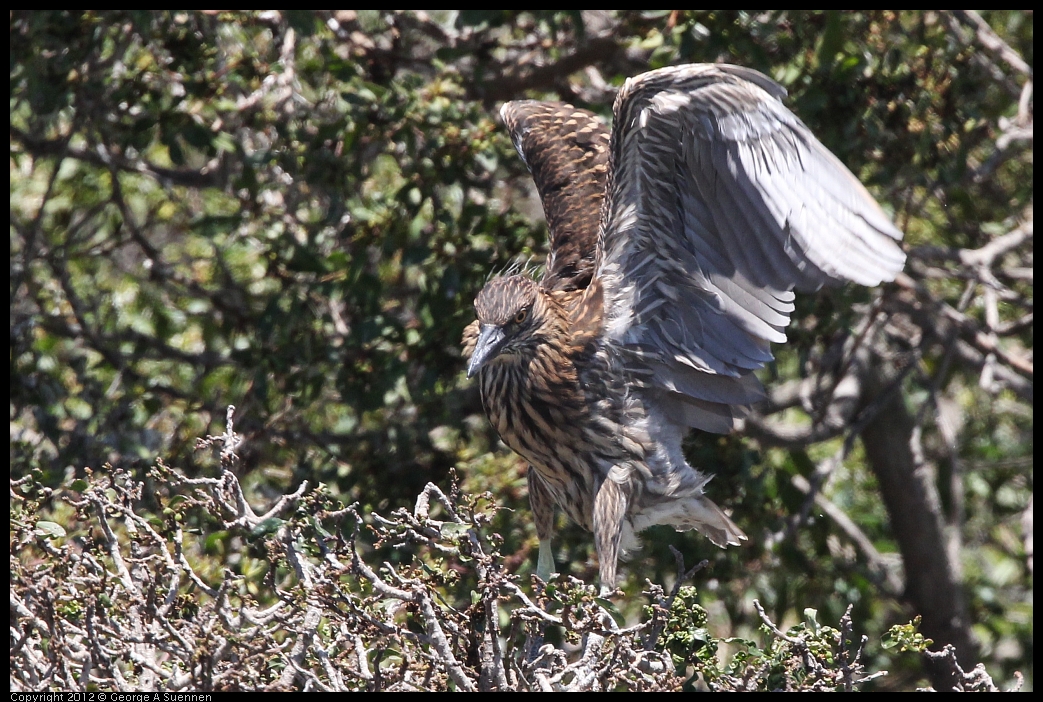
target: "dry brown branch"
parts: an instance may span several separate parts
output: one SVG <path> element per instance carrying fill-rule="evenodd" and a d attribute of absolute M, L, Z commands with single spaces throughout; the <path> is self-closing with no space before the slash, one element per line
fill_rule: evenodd
<path fill-rule="evenodd" d="M 687 675 L 698 675 L 710 689 L 763 689 L 764 663 L 751 664 L 740 676 L 723 672 L 712 659 L 696 658 L 689 628 L 700 624 L 694 589 L 686 585 L 707 563 L 686 570 L 677 551 L 677 577 L 670 592 L 648 582 L 649 616 L 635 624 L 619 626 L 592 587 L 574 579 L 550 582 L 532 599 L 504 568 L 496 537 L 485 531 L 491 514 L 477 506 L 488 497 L 469 498 L 428 483 L 411 509 L 363 519 L 354 505 L 344 508 L 305 484 L 257 515 L 230 470 L 218 478 L 187 478 L 158 460 L 149 478 L 166 516 L 158 520 L 148 510 L 142 483 L 121 470 L 94 473 L 59 493 L 46 493 L 74 511 L 68 529 L 83 536 L 67 538 L 68 531 L 42 527 L 27 493 L 40 488 L 31 480 L 10 481 L 15 512 L 11 604 L 12 689 L 155 691 L 226 690 L 510 690 L 579 691 L 680 689 Z M 851 623 L 846 618 L 837 637 L 825 627 L 827 646 L 838 646 L 834 665 L 804 643 L 808 634 L 775 633 L 792 647 L 792 664 L 804 671 L 785 682 L 787 689 L 852 689 L 880 674 L 865 675 L 859 660 L 864 640 L 851 657 L 847 651 Z M 268 574 L 245 589 L 248 574 L 206 565 L 198 534 L 217 529 L 243 552 L 237 562 L 260 549 L 267 554 Z M 234 466 L 242 440 L 231 424 L 234 408 L 228 408 L 226 432 L 200 440 L 200 449 L 219 448 L 224 461 Z M 520 639 L 551 625 L 580 646 L 573 652 L 544 643 L 530 660 Z M 468 578 L 471 602 L 455 600 L 448 586 L 458 577 Z M 513 622 L 506 635 L 498 626 L 505 609 Z M 393 566 L 383 557 L 388 548 L 401 554 Z M 364 529 L 374 537 L 372 545 L 361 543 Z"/>

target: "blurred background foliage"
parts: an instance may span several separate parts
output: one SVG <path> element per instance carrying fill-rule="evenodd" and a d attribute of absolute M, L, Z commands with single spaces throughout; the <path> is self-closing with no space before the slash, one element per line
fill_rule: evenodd
<path fill-rule="evenodd" d="M 220 469 L 213 457 L 193 450 L 197 437 L 223 431 L 225 405 L 235 404 L 244 485 L 262 502 L 307 480 L 326 482 L 368 512 L 409 505 L 427 481 L 443 484 L 454 466 L 468 492 L 492 491 L 503 507 L 494 526 L 519 573 L 535 568 L 535 544 L 521 459 L 502 446 L 485 419 L 475 385 L 464 378 L 458 340 L 473 315 L 471 301 L 488 276 L 520 260 L 543 261 L 547 233 L 531 182 L 497 116 L 500 102 L 521 97 L 567 100 L 610 118 L 613 93 L 626 77 L 668 64 L 725 61 L 760 69 L 790 90 L 789 105 L 890 210 L 907 236 L 910 278 L 925 296 L 963 316 L 947 335 L 910 313 L 895 346 L 915 360 L 900 380 L 903 404 L 914 417 L 961 583 L 977 656 L 1000 683 L 1020 669 L 1032 685 L 1032 282 L 1031 13 L 849 12 L 475 12 L 13 12 L 11 22 L 11 475 L 33 473 L 52 486 L 106 463 L 141 472 L 158 457 L 190 474 L 213 475 Z M 817 608 L 821 621 L 838 621 L 851 602 L 856 625 L 877 635 L 916 614 L 903 590 L 916 563 L 903 563 L 873 474 L 858 443 L 821 490 L 862 532 L 886 567 L 883 575 L 795 485 L 840 449 L 845 437 L 838 431 L 826 439 L 780 446 L 737 437 L 695 436 L 689 442 L 691 460 L 718 473 L 709 490 L 752 537 L 746 547 L 721 551 L 697 535 L 655 528 L 627 567 L 627 589 L 672 578 L 671 544 L 714 567 L 697 585 L 714 636 L 756 629 L 755 596 L 783 626 L 802 621 L 804 607 Z M 873 293 L 846 289 L 801 299 L 788 345 L 764 376 L 770 386 L 810 376 Z M 597 568 L 589 535 L 565 526 L 556 557 L 560 571 L 592 581 Z M 1019 230 L 1023 237 L 982 278 L 960 250 L 974 251 Z M 912 657 L 877 686 L 906 689 L 924 675 Z M 955 344 L 982 333 L 999 349 L 982 361 Z M 784 417 L 810 423 L 798 404 Z"/>

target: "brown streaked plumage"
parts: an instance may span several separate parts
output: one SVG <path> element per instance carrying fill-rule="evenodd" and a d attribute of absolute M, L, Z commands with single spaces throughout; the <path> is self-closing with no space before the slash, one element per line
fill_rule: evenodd
<path fill-rule="evenodd" d="M 593 113 L 564 104 L 532 101 L 519 101 L 506 104 L 501 113 L 515 145 L 533 176 L 541 196 L 550 234 L 550 253 L 541 287 L 548 290 L 575 290 L 587 287 L 592 279 L 601 205 L 608 176 L 609 132 Z"/>
<path fill-rule="evenodd" d="M 689 427 L 727 433 L 761 391 L 753 372 L 771 358 L 769 342 L 782 342 L 793 306 L 793 291 L 852 281 L 871 286 L 893 279 L 904 265 L 900 234 L 862 185 L 781 102 L 785 90 L 758 72 L 735 66 L 701 64 L 660 69 L 628 80 L 616 98 L 611 136 L 593 114 L 563 104 L 522 101 L 505 104 L 501 113 L 519 151 L 531 171 L 547 215 L 552 249 L 540 283 L 520 275 L 492 278 L 475 299 L 477 318 L 463 336 L 469 376 L 477 375 L 487 415 L 505 443 L 529 462 L 529 491 L 541 545 L 538 572 L 545 578 L 553 568 L 550 545 L 555 506 L 594 534 L 603 586 L 614 586 L 619 552 L 637 543 L 633 536 L 654 523 L 699 530 L 719 546 L 738 543 L 747 537 L 702 491 L 710 476 L 686 464 L 680 444 Z"/>

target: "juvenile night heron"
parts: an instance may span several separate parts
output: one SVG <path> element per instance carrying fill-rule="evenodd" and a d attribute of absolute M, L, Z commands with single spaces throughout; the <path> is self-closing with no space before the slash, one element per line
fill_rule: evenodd
<path fill-rule="evenodd" d="M 529 462 L 529 495 L 540 545 L 537 573 L 545 579 L 553 569 L 551 539 L 555 507 L 594 534 L 603 586 L 615 586 L 618 554 L 637 543 L 634 535 L 655 524 L 698 530 L 721 547 L 747 539 L 743 532 L 702 490 L 711 476 L 687 464 L 680 445 L 689 427 L 720 433 L 731 431 L 744 408 L 761 398 L 761 387 L 753 372 L 772 358 L 768 344 L 784 342 L 796 290 L 811 290 L 849 280 L 869 287 L 893 280 L 904 264 L 900 232 L 856 179 L 781 102 L 786 90 L 755 70 L 720 63 L 667 67 L 628 80 L 615 98 L 612 134 L 592 113 L 559 103 L 520 101 L 505 104 L 500 113 L 535 181 L 550 229 L 550 253 L 542 280 L 511 274 L 491 279 L 475 298 L 476 319 L 463 336 L 469 377 L 477 375 L 486 414 L 504 442 Z"/>

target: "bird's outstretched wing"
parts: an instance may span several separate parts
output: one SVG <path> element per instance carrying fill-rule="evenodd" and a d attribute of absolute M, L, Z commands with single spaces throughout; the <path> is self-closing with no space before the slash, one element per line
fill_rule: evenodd
<path fill-rule="evenodd" d="M 664 412 L 681 423 L 713 431 L 729 431 L 738 406 L 755 400 L 760 388 L 750 372 L 772 359 L 768 342 L 781 342 L 793 308 L 793 289 L 813 290 L 840 280 L 872 285 L 892 280 L 903 267 L 905 256 L 896 243 L 902 235 L 862 185 L 781 102 L 785 89 L 758 72 L 736 66 L 703 64 L 660 69 L 628 80 L 616 98 L 605 216 L 596 269 L 605 293 L 606 341 L 629 353 L 637 377 L 666 403 Z"/>
<path fill-rule="evenodd" d="M 593 275 L 599 220 L 607 179 L 609 131 L 593 113 L 562 103 L 530 101 L 515 101 L 504 104 L 501 114 L 517 150 L 531 172 L 543 205 L 550 233 L 550 252 L 541 286 L 549 290 L 572 290 L 586 288 Z"/>

